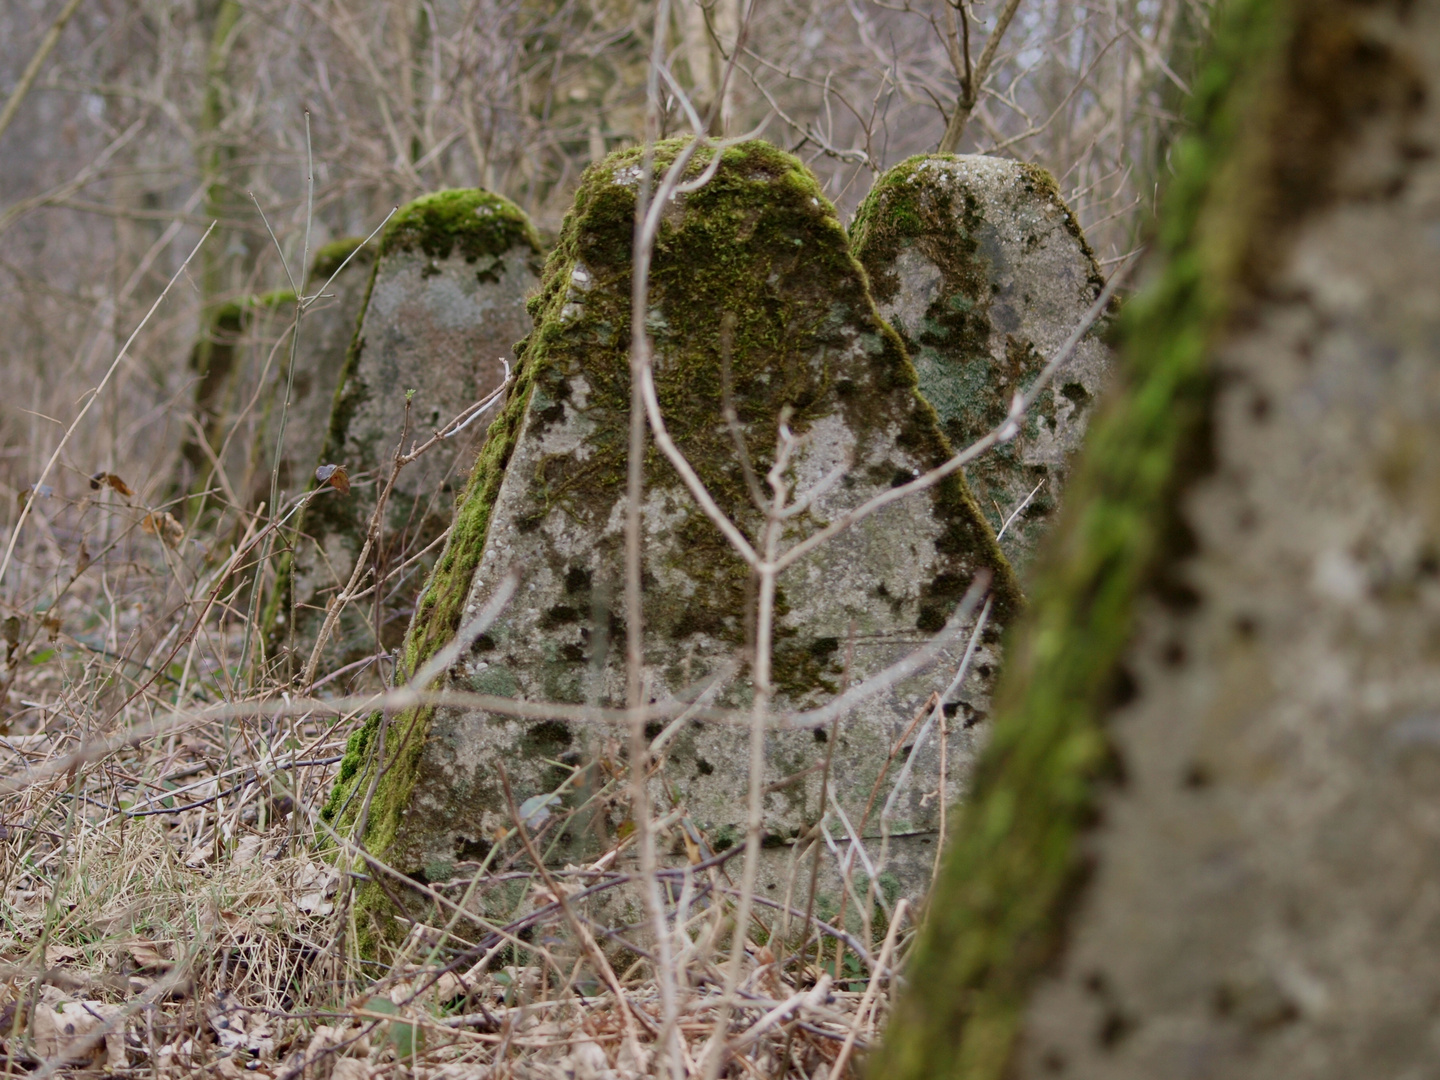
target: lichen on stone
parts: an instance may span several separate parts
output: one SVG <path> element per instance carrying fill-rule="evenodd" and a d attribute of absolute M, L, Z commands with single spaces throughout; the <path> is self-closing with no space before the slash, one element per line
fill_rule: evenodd
<path fill-rule="evenodd" d="M 938 154 L 914 156 L 880 176 L 850 225 L 856 253 L 870 277 L 880 311 L 899 332 L 917 367 L 922 393 L 936 409 L 947 437 L 956 448 L 965 447 L 1005 421 L 1013 393 L 1027 389 L 1105 286 L 1094 257 L 1052 176 L 1039 166 L 986 157 Z M 1016 439 L 966 466 L 966 476 L 984 513 L 997 530 L 1024 504 L 1001 545 L 1023 571 L 1059 499 L 1071 455 L 1077 449 L 1108 366 L 1109 351 L 1102 341 L 1103 321 L 1083 341 L 1054 384 L 1041 394 Z"/>

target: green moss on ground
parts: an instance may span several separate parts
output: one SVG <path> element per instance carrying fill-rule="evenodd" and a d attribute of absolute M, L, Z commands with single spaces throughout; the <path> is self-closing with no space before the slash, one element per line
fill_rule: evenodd
<path fill-rule="evenodd" d="M 762 474 L 772 460 L 781 408 L 791 408 L 790 428 L 802 434 L 816 418 L 840 411 L 850 431 L 885 439 L 898 427 L 900 444 L 917 459 L 937 466 L 952 454 L 932 411 L 915 393 L 916 376 L 899 339 L 880 318 L 838 218 L 815 179 L 797 159 L 761 141 L 725 149 L 723 164 L 709 184 L 689 195 L 660 229 L 653 266 L 649 328 L 657 350 L 656 386 L 671 434 L 724 511 L 754 539 L 761 524 L 720 415 L 726 354 L 729 358 L 734 399 L 755 466 Z M 558 455 L 539 468 L 540 516 L 558 511 L 588 521 L 605 520 L 624 486 L 629 404 L 630 280 L 636 184 L 612 179 L 639 176 L 643 150 L 636 148 L 611 155 L 586 172 L 531 309 L 537 327 L 517 353 L 516 385 L 477 462 L 448 541 L 423 594 L 404 647 L 404 670 L 413 672 L 455 635 L 501 483 L 531 401 L 537 424 L 559 419 L 577 373 L 587 384 L 585 414 L 594 424 L 585 455 Z M 697 583 L 696 594 L 683 598 L 647 591 L 646 631 L 672 641 L 699 632 L 740 643 L 745 633 L 747 569 L 697 509 L 686 522 L 686 575 Z M 395 841 L 414 785 L 433 711 L 422 707 L 395 718 L 386 735 L 386 763 L 370 811 L 365 847 L 382 857 Z M 935 488 L 935 513 L 945 523 L 942 550 L 993 570 L 1000 617 L 1019 608 L 1020 590 L 963 481 L 957 475 Z M 825 688 L 834 676 L 837 641 L 782 639 L 777 642 L 777 682 L 790 694 Z M 326 814 L 341 827 L 351 824 L 367 784 L 381 720 L 373 718 L 352 741 Z M 920 628 L 938 629 L 969 583 L 961 574 L 941 574 L 924 586 Z M 867 324 L 863 385 L 828 361 L 802 363 L 801 358 L 838 356 L 851 347 L 853 326 Z M 359 900 L 363 923 L 388 928 L 391 910 L 382 890 L 370 887 Z M 652 447 L 646 459 L 647 487 L 682 490 L 667 461 Z M 669 167 L 686 143 L 673 139 L 655 147 L 656 173 Z M 689 169 L 697 176 L 711 158 L 709 150 L 697 153 Z"/>
<path fill-rule="evenodd" d="M 868 1074 L 888 1080 L 993 1080 L 1012 1075 L 1012 1058 L 1030 990 L 1057 957 L 1085 872 L 1081 840 L 1112 762 L 1104 718 L 1124 695 L 1122 657 L 1130 639 L 1136 598 L 1144 591 L 1174 602 L 1187 597 L 1165 570 L 1184 555 L 1186 534 L 1175 510 L 1180 490 L 1207 468 L 1212 346 L 1252 296 L 1262 295 L 1265 276 L 1282 256 L 1287 225 L 1325 196 L 1332 149 L 1392 78 L 1357 28 L 1365 4 L 1343 0 L 1236 0 L 1228 6 L 1210 59 L 1196 85 L 1192 111 L 1199 130 L 1175 148 L 1175 169 L 1154 243 L 1164 270 L 1121 314 L 1122 384 L 1095 424 L 1067 497 L 1067 507 L 1037 583 L 1029 616 L 1014 633 L 997 702 L 997 723 L 944 859 L 908 976 L 913 990 L 904 995 Z"/>

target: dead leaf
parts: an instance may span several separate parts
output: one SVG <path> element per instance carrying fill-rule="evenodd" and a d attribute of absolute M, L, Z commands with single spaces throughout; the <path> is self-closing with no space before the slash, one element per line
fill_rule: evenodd
<path fill-rule="evenodd" d="M 168 952 L 167 943 L 160 943 L 144 941 L 134 941 L 126 944 L 126 950 L 140 970 L 162 971 L 172 967 L 172 960 L 165 954 Z"/>
<path fill-rule="evenodd" d="M 92 559 L 85 541 L 82 539 L 79 546 L 76 559 L 75 576 L 79 577 L 91 563 Z"/>
<path fill-rule="evenodd" d="M 76 947 L 52 944 L 45 947 L 45 962 L 47 967 L 53 967 L 60 964 L 77 960 L 81 955 L 81 950 Z"/>
<path fill-rule="evenodd" d="M 124 1032 L 118 1023 L 104 1035 L 102 1041 L 88 1049 L 81 1049 L 88 1035 L 109 1021 L 122 1015 L 122 1006 L 94 1001 L 57 1001 L 52 1003 L 43 1001 L 36 1004 L 31 1027 L 37 1055 L 43 1059 L 59 1057 L 74 1063 L 88 1063 L 94 1061 L 103 1051 L 108 1069 L 123 1069 L 127 1067 Z"/>
<path fill-rule="evenodd" d="M 142 519 L 141 528 L 143 533 L 160 536 L 164 543 L 173 549 L 179 547 L 185 536 L 184 527 L 168 512 L 150 512 Z"/>
<path fill-rule="evenodd" d="M 46 612 L 42 617 L 42 625 L 47 633 L 48 641 L 52 644 L 56 642 L 61 631 L 62 625 L 61 620 L 58 615 Z"/>
<path fill-rule="evenodd" d="M 121 495 L 127 497 L 132 497 L 135 493 L 122 478 L 112 473 L 101 471 L 92 475 L 89 482 L 92 490 L 98 490 L 102 484 L 107 485 Z"/>
<path fill-rule="evenodd" d="M 350 491 L 350 482 L 348 474 L 343 466 L 335 464 L 326 464 L 317 468 L 315 474 L 322 487 L 328 485 L 346 496 Z"/>
<path fill-rule="evenodd" d="M 19 645 L 24 624 L 19 616 L 12 615 L 3 621 L 3 631 L 4 639 L 7 645 L 7 662 L 13 658 L 15 651 Z"/>

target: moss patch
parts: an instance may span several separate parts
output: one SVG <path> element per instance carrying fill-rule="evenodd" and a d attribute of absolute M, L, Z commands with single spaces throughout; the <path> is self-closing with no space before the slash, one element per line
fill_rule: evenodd
<path fill-rule="evenodd" d="M 1045 359 L 1029 341 L 1007 337 L 1003 359 L 992 354 L 990 265 L 980 243 L 985 224 L 976 197 L 947 178 L 935 166 L 962 160 L 951 154 L 913 156 L 882 175 L 857 211 L 850 228 L 856 256 L 868 272 L 877 301 L 883 305 L 897 299 L 901 286 L 896 261 L 912 250 L 941 272 L 936 295 L 918 326 L 896 326 L 920 373 L 922 391 L 938 412 L 945 435 L 955 447 L 966 447 L 999 425 L 1006 417 L 1013 392 L 1030 384 L 1044 367 Z M 984 513 L 998 530 L 1001 524 L 996 504 L 1007 509 L 1047 475 L 1043 466 L 1027 477 L 1017 495 L 1015 479 L 1020 472 L 1017 444 L 1011 442 L 965 467 L 965 475 Z M 1058 206 L 1065 229 L 1078 243 L 1089 268 L 1090 282 L 1096 293 L 1105 286 L 1092 252 L 1050 172 L 1037 165 L 1019 165 L 1020 182 L 1033 199 Z M 1041 416 L 1053 425 L 1055 414 L 1053 389 L 1046 389 L 1026 418 L 1021 438 L 1036 437 Z M 1042 517 L 1054 507 L 1051 497 L 1043 490 L 1027 508 L 1027 517 Z"/>
<path fill-rule="evenodd" d="M 1164 270 L 1121 314 L 1123 383 L 1094 427 L 1026 621 L 1013 636 L 997 706 L 997 725 L 941 869 L 909 980 L 925 992 L 905 994 L 869 1075 L 904 1080 L 941 1077 L 992 1080 L 1008 1075 L 1029 992 L 1062 947 L 1066 920 L 1085 877 L 1081 841 L 1111 761 L 1104 721 L 1117 699 L 1136 598 L 1143 590 L 1167 597 L 1166 568 L 1184 555 L 1184 534 L 1176 510 L 1178 493 L 1206 467 L 1213 343 L 1264 289 L 1266 276 L 1283 255 L 1288 226 L 1325 196 L 1333 148 L 1380 95 L 1403 92 L 1358 28 L 1366 5 L 1335 0 L 1236 0 L 1227 7 L 1212 56 L 1197 83 L 1193 106 L 1199 132 L 1176 147 L 1176 168 L 1155 242 Z"/>
<path fill-rule="evenodd" d="M 312 261 L 311 272 L 312 282 L 317 285 L 322 284 L 339 270 L 342 265 L 354 266 L 371 264 L 375 257 L 373 249 L 361 247 L 365 244 L 365 237 L 344 237 L 330 242 L 317 250 Z"/>
<path fill-rule="evenodd" d="M 380 247 L 381 256 L 400 251 L 416 250 L 436 259 L 448 258 L 457 248 L 467 261 L 500 254 L 523 244 L 539 255 L 542 249 L 539 236 L 526 215 L 506 199 L 480 189 L 450 189 L 421 197 L 402 208 L 385 228 Z"/>
<path fill-rule="evenodd" d="M 800 161 L 764 142 L 728 148 L 716 176 L 669 214 L 656 244 L 648 325 L 657 351 L 656 388 L 671 434 L 727 515 L 754 539 L 761 525 L 721 414 L 726 367 L 751 458 L 762 475 L 772 459 L 781 409 L 790 408 L 790 428 L 802 434 L 819 419 L 837 414 L 862 443 L 898 441 L 912 460 L 937 466 L 952 454 L 932 411 L 915 393 L 916 376 L 894 332 L 880 320 L 836 214 Z M 579 407 L 586 419 L 585 453 L 557 455 L 541 462 L 526 495 L 535 523 L 548 514 L 566 514 L 597 533 L 623 491 L 629 394 L 631 244 L 641 149 L 615 153 L 586 173 L 532 308 L 537 327 L 518 352 L 517 385 L 478 460 L 448 542 L 421 599 L 405 645 L 404 668 L 412 672 L 454 636 L 481 555 L 500 486 L 527 412 L 537 432 Z M 685 577 L 695 590 L 684 598 L 653 587 L 645 592 L 647 635 L 674 643 L 698 633 L 739 645 L 746 634 L 747 570 L 714 527 L 680 494 Z M 1021 604 L 1013 576 L 961 478 L 953 477 L 933 490 L 933 514 L 944 526 L 938 542 L 952 570 L 926 583 L 921 623 L 950 613 L 976 567 L 992 568 L 1001 618 Z M 387 735 L 386 767 L 370 812 L 366 849 L 383 856 L 396 841 L 414 789 L 433 713 L 421 708 L 395 719 Z M 790 696 L 829 690 L 837 673 L 838 640 L 793 631 L 776 642 L 777 680 Z M 379 728 L 374 718 L 354 741 L 327 813 L 343 827 L 353 814 Z M 558 624 L 588 609 L 589 567 L 552 567 L 574 597 L 548 616 Z M 652 447 L 646 458 L 647 492 L 684 492 L 667 461 Z M 363 895 L 360 909 L 386 926 L 388 905 L 379 889 Z M 686 144 L 672 140 L 656 147 L 656 170 L 664 170 Z M 710 158 L 704 150 L 690 166 L 697 176 Z M 572 400 L 583 377 L 584 407 Z M 584 658 L 556 659 L 583 669 Z M 625 633 L 612 626 L 613 648 Z"/>

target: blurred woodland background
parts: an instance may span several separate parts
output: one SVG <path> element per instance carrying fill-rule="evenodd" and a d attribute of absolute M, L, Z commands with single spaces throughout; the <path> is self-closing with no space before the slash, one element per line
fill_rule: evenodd
<path fill-rule="evenodd" d="M 294 266 L 305 237 L 307 122 L 314 163 L 313 251 L 329 239 L 371 232 L 392 207 L 433 189 L 480 184 L 512 199 L 552 236 L 586 165 L 644 136 L 646 66 L 657 16 L 657 0 L 82 0 L 12 0 L 0 9 L 0 93 L 7 102 L 0 138 L 0 374 L 8 390 L 0 417 L 0 473 L 9 513 L 52 451 L 85 389 L 92 386 L 211 220 L 218 227 L 64 454 L 55 490 L 62 495 L 97 470 L 120 472 L 143 494 L 162 488 L 189 429 L 186 417 L 196 375 L 187 361 L 204 315 L 228 300 L 288 284 L 255 203 L 262 207 Z M 934 150 L 999 19 L 1007 23 L 956 149 L 1033 160 L 1054 172 L 1105 268 L 1130 253 L 1144 235 L 1188 83 L 1189 61 L 1209 22 L 1209 0 L 986 0 L 672 0 L 661 14 L 672 75 L 702 108 L 713 102 L 728 55 L 739 54 L 714 126 L 727 135 L 753 130 L 804 158 L 847 217 L 879 172 L 912 154 Z M 5 581 L 5 602 L 31 610 L 43 585 L 20 574 Z M 58 27 L 58 38 L 27 84 L 25 74 Z M 680 105 L 672 100 L 666 123 L 682 131 Z"/>

